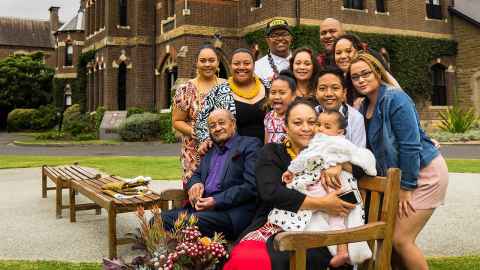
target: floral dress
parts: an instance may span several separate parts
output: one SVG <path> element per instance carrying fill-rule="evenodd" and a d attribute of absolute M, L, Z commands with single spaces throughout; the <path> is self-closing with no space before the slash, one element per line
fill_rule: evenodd
<path fill-rule="evenodd" d="M 175 96 L 173 102 L 174 107 L 187 113 L 186 123 L 193 126 L 197 119 L 199 111 L 203 108 L 205 100 L 205 96 L 210 92 L 206 92 L 204 95 L 200 95 L 192 81 L 188 81 L 187 83 L 176 90 Z M 198 141 L 188 136 L 182 136 L 182 145 L 180 157 L 182 165 L 183 171 L 182 181 L 184 186 L 191 177 L 199 164 L 200 160 L 200 157 L 197 151 Z"/>
<path fill-rule="evenodd" d="M 265 131 L 268 135 L 266 143 L 283 143 L 286 137 L 286 127 L 284 117 L 278 117 L 274 111 L 272 110 L 265 115 L 264 122 Z"/>

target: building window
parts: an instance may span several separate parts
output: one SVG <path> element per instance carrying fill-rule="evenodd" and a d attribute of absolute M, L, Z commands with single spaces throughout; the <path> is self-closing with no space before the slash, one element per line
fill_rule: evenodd
<path fill-rule="evenodd" d="M 381 13 L 385 13 L 387 12 L 385 2 L 384 0 L 376 0 L 376 11 Z"/>
<path fill-rule="evenodd" d="M 123 61 L 119 66 L 118 73 L 118 94 L 117 96 L 118 110 L 126 110 L 126 105 L 127 85 L 127 69 L 126 65 Z"/>
<path fill-rule="evenodd" d="M 439 20 L 443 19 L 442 11 L 442 7 L 440 3 L 440 0 L 426 0 L 426 12 L 427 18 L 434 19 L 439 19 Z"/>
<path fill-rule="evenodd" d="M 128 4 L 127 0 L 119 0 L 119 25 L 122 26 L 127 26 L 127 12 Z"/>
<path fill-rule="evenodd" d="M 175 0 L 169 0 L 168 3 L 168 17 L 173 17 L 175 14 Z"/>
<path fill-rule="evenodd" d="M 71 44 L 67 44 L 65 50 L 65 57 L 64 66 L 73 66 L 73 45 Z"/>
<path fill-rule="evenodd" d="M 174 86 L 178 76 L 177 66 L 172 68 L 169 68 L 165 70 L 164 77 L 164 90 L 165 88 L 163 99 L 164 101 L 162 105 L 162 109 L 168 109 L 171 107 L 172 103 L 172 97 L 171 95 L 173 86 Z"/>
<path fill-rule="evenodd" d="M 432 66 L 431 70 L 432 74 L 432 78 L 433 92 L 431 97 L 432 105 L 435 106 L 446 106 L 447 104 L 446 73 L 446 67 L 440 64 L 436 64 Z"/>
<path fill-rule="evenodd" d="M 356 9 L 363 10 L 363 0 L 344 0 L 344 8 L 352 9 Z"/>
<path fill-rule="evenodd" d="M 261 8 L 262 6 L 262 0 L 254 0 L 253 3 L 253 7 L 256 8 Z"/>

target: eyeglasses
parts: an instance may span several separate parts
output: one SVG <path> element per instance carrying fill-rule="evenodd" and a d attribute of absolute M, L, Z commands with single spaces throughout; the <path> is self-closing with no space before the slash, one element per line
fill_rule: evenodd
<path fill-rule="evenodd" d="M 274 39 L 287 38 L 291 36 L 289 32 L 276 32 L 278 33 L 273 33 L 269 35 L 269 39 L 270 38 Z"/>
<path fill-rule="evenodd" d="M 366 79 L 374 72 L 370 70 L 368 71 L 364 71 L 357 75 L 357 74 L 351 76 L 351 80 L 353 81 L 357 81 L 361 78 Z"/>

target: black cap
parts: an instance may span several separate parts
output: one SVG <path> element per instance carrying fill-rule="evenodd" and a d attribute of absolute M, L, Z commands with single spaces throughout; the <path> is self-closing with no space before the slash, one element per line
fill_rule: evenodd
<path fill-rule="evenodd" d="M 268 36 L 275 30 L 278 29 L 282 29 L 286 30 L 292 35 L 293 35 L 292 31 L 289 26 L 287 21 L 283 19 L 274 19 L 267 24 L 265 31 L 265 35 Z"/>

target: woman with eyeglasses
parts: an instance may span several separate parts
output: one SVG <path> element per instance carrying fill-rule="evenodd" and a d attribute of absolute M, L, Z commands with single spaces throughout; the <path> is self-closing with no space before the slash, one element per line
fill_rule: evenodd
<path fill-rule="evenodd" d="M 376 157 L 378 174 L 384 176 L 390 167 L 397 167 L 401 169 L 401 188 L 399 194 L 399 206 L 393 241 L 394 250 L 393 257 L 395 266 L 415 270 L 429 269 L 427 263 L 422 252 L 415 243 L 416 238 L 432 215 L 435 209 L 444 203 L 448 182 L 448 169 L 442 156 L 432 141 L 421 128 L 420 121 L 414 103 L 406 93 L 400 89 L 393 87 L 382 64 L 370 54 L 361 53 L 356 57 L 352 59 L 348 75 L 348 79 L 360 94 L 366 96 L 360 110 L 366 119 L 367 145 Z"/>

